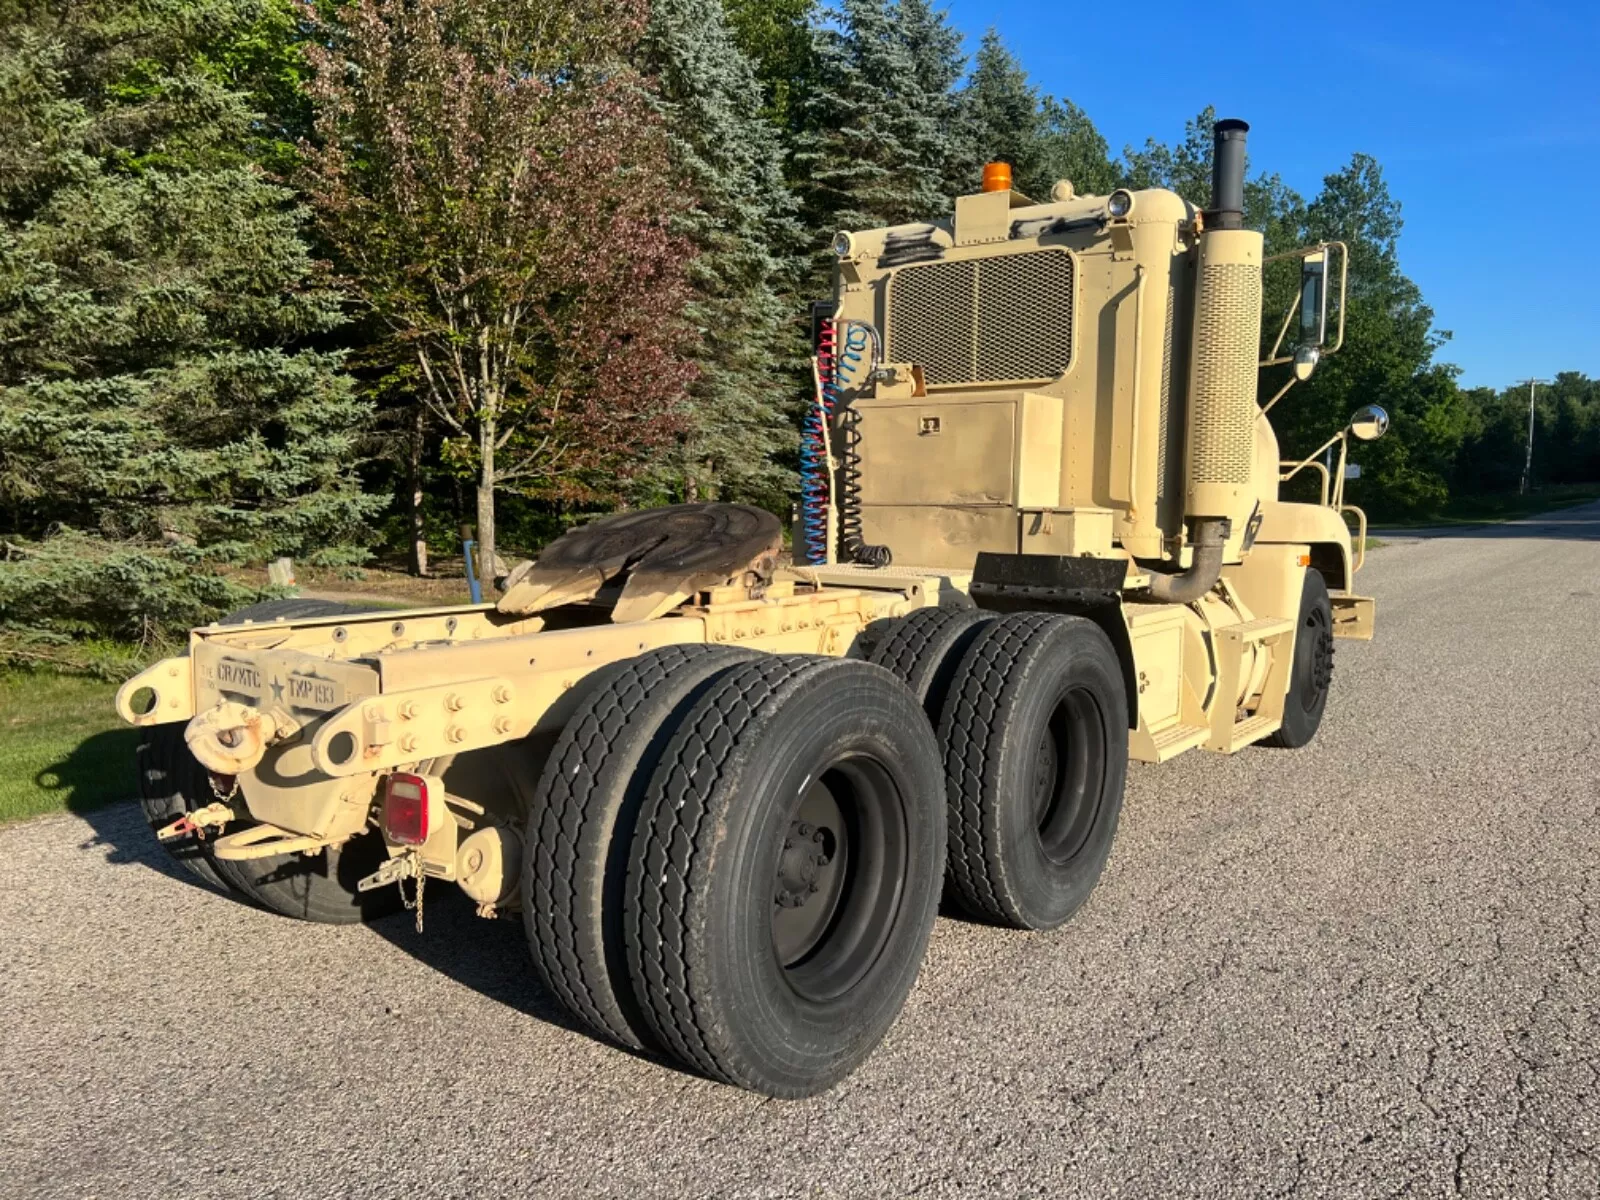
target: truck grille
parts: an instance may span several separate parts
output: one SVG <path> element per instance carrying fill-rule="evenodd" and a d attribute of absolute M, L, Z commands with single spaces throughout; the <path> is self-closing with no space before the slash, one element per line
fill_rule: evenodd
<path fill-rule="evenodd" d="M 887 333 L 889 361 L 921 364 L 928 385 L 1003 382 L 1044 382 L 1063 374 L 1071 363 L 1075 263 L 1067 250 L 1045 250 L 977 260 L 932 263 L 903 267 L 894 273 L 889 287 Z"/>

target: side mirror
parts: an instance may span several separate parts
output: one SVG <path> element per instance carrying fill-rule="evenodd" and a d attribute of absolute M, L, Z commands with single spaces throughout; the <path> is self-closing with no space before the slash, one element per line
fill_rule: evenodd
<path fill-rule="evenodd" d="M 1293 357 L 1293 374 L 1296 381 L 1305 382 L 1310 378 L 1316 366 L 1320 360 L 1321 352 L 1317 346 L 1308 345 L 1297 348 Z"/>
<path fill-rule="evenodd" d="M 1356 411 L 1350 420 L 1349 431 L 1356 439 L 1366 442 L 1376 441 L 1385 435 L 1389 428 L 1390 418 L 1385 409 L 1376 405 L 1367 405 Z"/>
<path fill-rule="evenodd" d="M 1302 260 L 1302 273 L 1300 293 L 1300 330 L 1296 345 L 1302 350 L 1309 348 L 1321 349 L 1326 343 L 1328 298 L 1326 285 L 1327 281 L 1328 251 L 1320 250 L 1306 255 Z"/>

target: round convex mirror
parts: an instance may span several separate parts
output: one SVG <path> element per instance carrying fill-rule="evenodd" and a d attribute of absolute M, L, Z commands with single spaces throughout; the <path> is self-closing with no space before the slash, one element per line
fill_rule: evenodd
<path fill-rule="evenodd" d="M 1359 440 L 1368 442 L 1378 440 L 1387 432 L 1390 424 L 1390 418 L 1385 409 L 1376 405 L 1367 405 L 1356 411 L 1350 420 L 1350 434 Z"/>

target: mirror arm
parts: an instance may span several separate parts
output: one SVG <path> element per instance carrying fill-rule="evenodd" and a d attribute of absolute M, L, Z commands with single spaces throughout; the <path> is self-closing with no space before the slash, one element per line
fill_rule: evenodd
<path fill-rule="evenodd" d="M 1319 472 L 1321 477 L 1321 504 L 1326 508 L 1329 504 L 1330 478 L 1327 466 L 1321 462 L 1311 461 L 1302 462 L 1296 465 L 1288 461 L 1280 461 L 1280 471 L 1285 467 L 1292 467 L 1292 469 L 1280 475 L 1280 483 L 1288 482 L 1303 469 L 1312 468 Z"/>
<path fill-rule="evenodd" d="M 1344 438 L 1346 431 L 1340 430 L 1303 459 L 1298 462 L 1290 473 L 1290 475 L 1313 463 L 1319 456 L 1336 442 Z"/>
<path fill-rule="evenodd" d="M 1297 293 L 1296 299 L 1287 310 L 1281 328 L 1266 361 L 1269 363 L 1277 360 L 1281 348 L 1295 314 L 1303 302 L 1304 296 L 1305 282 L 1303 278 Z"/>
<path fill-rule="evenodd" d="M 1259 416 L 1265 417 L 1272 408 L 1299 380 L 1292 374 L 1283 386 L 1260 410 Z"/>
<path fill-rule="evenodd" d="M 1340 444 L 1339 461 L 1337 475 L 1334 481 L 1334 508 L 1343 508 L 1344 498 L 1346 465 L 1348 446 L 1348 429 L 1342 431 L 1336 436 Z"/>

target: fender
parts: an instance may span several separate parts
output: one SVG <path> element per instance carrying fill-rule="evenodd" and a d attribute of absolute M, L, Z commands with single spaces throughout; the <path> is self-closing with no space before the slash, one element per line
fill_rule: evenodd
<path fill-rule="evenodd" d="M 1261 504 L 1261 523 L 1256 543 L 1296 543 L 1309 545 L 1312 566 L 1322 573 L 1331 592 L 1348 590 L 1352 581 L 1350 531 L 1337 510 L 1319 505 L 1263 500 Z"/>

